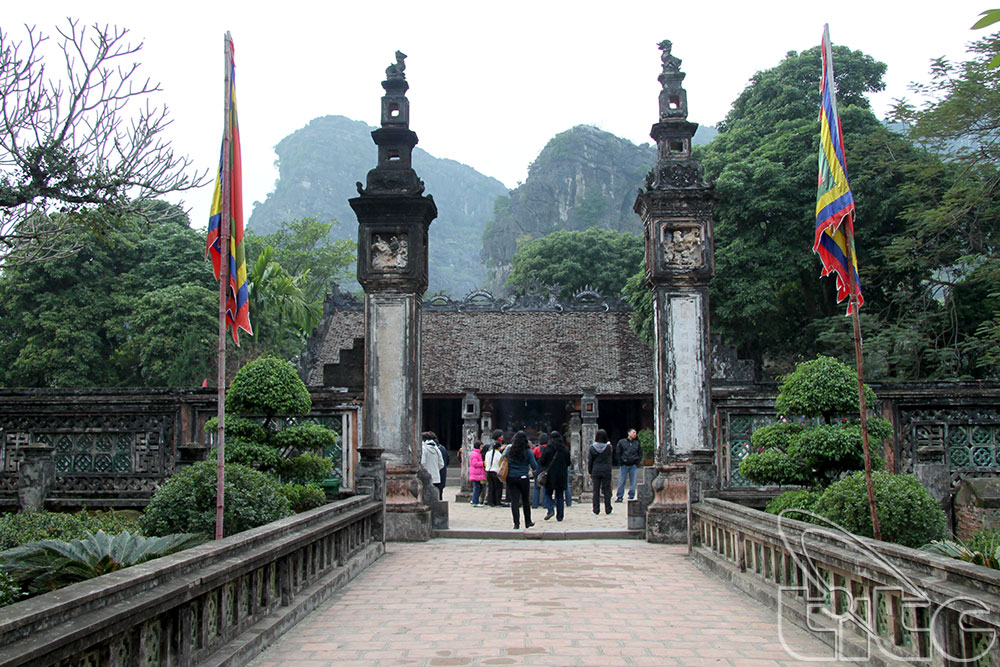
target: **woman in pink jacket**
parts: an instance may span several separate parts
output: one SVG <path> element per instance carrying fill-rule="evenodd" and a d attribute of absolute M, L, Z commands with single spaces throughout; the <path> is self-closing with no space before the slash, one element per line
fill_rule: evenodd
<path fill-rule="evenodd" d="M 469 457 L 469 478 L 473 486 L 473 493 L 471 503 L 474 507 L 482 507 L 485 505 L 481 502 L 483 482 L 486 480 L 486 475 L 483 458 L 481 450 L 482 444 L 480 441 L 476 441 Z"/>

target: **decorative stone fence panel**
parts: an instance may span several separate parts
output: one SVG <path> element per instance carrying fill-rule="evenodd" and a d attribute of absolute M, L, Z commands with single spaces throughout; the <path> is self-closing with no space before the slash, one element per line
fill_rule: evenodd
<path fill-rule="evenodd" d="M 0 609 L 0 666 L 31 665 L 89 665 L 93 667 L 139 665 L 245 664 L 271 641 L 384 553 L 384 500 L 365 495 L 349 498 L 252 530 L 81 583 Z"/>
<path fill-rule="evenodd" d="M 216 394 L 213 389 L 186 389 L 46 390 L 40 389 L 0 390 L 0 509 L 18 508 L 18 473 L 23 456 L 22 449 L 29 444 L 50 446 L 55 478 L 44 494 L 44 505 L 53 509 L 89 506 L 114 507 L 143 507 L 161 483 L 181 466 L 205 458 L 211 445 L 205 438 L 204 423 L 216 414 Z M 338 436 L 337 444 L 325 454 L 335 461 L 335 476 L 343 490 L 353 490 L 360 411 L 358 396 L 314 388 L 311 392 L 313 407 L 309 415 L 281 422 L 311 421 L 333 428 Z"/>
<path fill-rule="evenodd" d="M 935 665 L 967 664 L 979 667 L 997 667 L 1000 663 L 1000 572 L 924 552 L 779 517 L 717 499 L 707 499 L 693 505 L 693 557 L 733 583 L 735 587 L 776 608 L 779 614 L 811 631 L 831 646 L 830 652 L 820 656 L 796 656 L 815 659 L 849 659 L 867 664 L 889 664 L 899 660 Z"/>

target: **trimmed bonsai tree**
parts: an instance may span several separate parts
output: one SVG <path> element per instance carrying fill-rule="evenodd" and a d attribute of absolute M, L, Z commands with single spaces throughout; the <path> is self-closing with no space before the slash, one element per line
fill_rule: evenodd
<path fill-rule="evenodd" d="M 864 461 L 856 372 L 833 358 L 820 356 L 815 360 L 802 363 L 783 379 L 775 405 L 780 414 L 795 416 L 794 422 L 780 422 L 758 429 L 750 438 L 755 452 L 748 455 L 740 464 L 740 474 L 757 485 L 794 485 L 820 489 L 825 488 L 848 472 L 863 469 Z M 886 419 L 873 418 L 868 420 L 869 439 L 873 452 L 873 468 L 882 468 L 882 462 L 877 453 L 878 443 L 892 435 L 891 425 Z M 796 424 L 799 416 L 809 419 L 818 419 L 820 423 L 812 427 Z M 866 402 L 871 406 L 876 400 L 875 393 L 866 385 Z"/>

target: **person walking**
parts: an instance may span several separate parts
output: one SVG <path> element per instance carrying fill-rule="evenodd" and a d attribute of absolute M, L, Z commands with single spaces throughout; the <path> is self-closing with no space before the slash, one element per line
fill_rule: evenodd
<path fill-rule="evenodd" d="M 534 524 L 531 519 L 530 492 L 530 471 L 538 468 L 538 464 L 529 446 L 528 438 L 525 432 L 519 431 L 514 434 L 511 444 L 503 454 L 508 464 L 507 485 L 507 491 L 513 518 L 514 529 L 520 529 L 519 510 L 523 509 L 525 527 L 530 529 Z"/>
<path fill-rule="evenodd" d="M 532 485 L 532 496 L 531 505 L 532 509 L 537 509 L 541 503 L 541 495 L 543 491 L 542 487 L 537 482 L 537 475 L 533 478 Z M 539 444 L 532 450 L 537 462 L 541 459 L 544 450 L 548 443 L 548 434 L 542 432 L 539 436 Z"/>
<path fill-rule="evenodd" d="M 595 435 L 595 442 L 588 448 L 588 473 L 592 476 L 593 488 L 593 502 L 592 507 L 594 514 L 600 514 L 600 498 L 603 493 L 606 514 L 612 514 L 611 485 L 613 454 L 613 449 L 609 442 L 608 436 L 605 430 L 599 429 Z"/>
<path fill-rule="evenodd" d="M 483 507 L 483 484 L 486 479 L 486 474 L 484 462 L 482 454 L 482 442 L 477 440 L 474 444 L 471 452 L 469 456 L 469 479 L 472 484 L 473 488 L 471 503 L 473 507 Z"/>
<path fill-rule="evenodd" d="M 544 519 L 549 520 L 555 515 L 556 519 L 561 522 L 564 517 L 564 496 L 568 483 L 568 471 L 571 461 L 570 453 L 560 433 L 555 431 L 548 436 L 549 443 L 542 453 L 542 457 L 539 463 L 541 469 L 547 471 L 547 477 L 544 489 L 545 494 L 544 501 L 547 512 Z"/>
<path fill-rule="evenodd" d="M 641 447 L 637 437 L 637 430 L 633 428 L 628 431 L 627 438 L 620 439 L 616 447 L 616 457 L 619 463 L 619 479 L 616 496 L 616 502 L 623 502 L 626 479 L 629 484 L 629 500 L 634 500 L 636 496 L 636 486 L 638 466 L 642 459 Z"/>
<path fill-rule="evenodd" d="M 446 447 L 440 443 L 436 435 L 432 431 L 430 433 L 441 453 L 443 464 L 440 473 L 440 481 L 437 487 L 439 491 L 439 500 L 443 500 L 443 491 L 446 484 L 447 474 L 447 467 L 450 463 L 450 458 Z"/>
<path fill-rule="evenodd" d="M 498 429 L 493 431 L 492 435 L 493 441 L 485 457 L 485 467 L 487 479 L 487 494 L 486 505 L 493 507 L 501 505 L 502 487 L 498 475 L 503 448 L 503 433 Z"/>
<path fill-rule="evenodd" d="M 430 475 L 432 484 L 436 487 L 440 484 L 440 471 L 443 466 L 443 460 L 439 449 L 430 432 L 422 433 L 421 465 Z"/>

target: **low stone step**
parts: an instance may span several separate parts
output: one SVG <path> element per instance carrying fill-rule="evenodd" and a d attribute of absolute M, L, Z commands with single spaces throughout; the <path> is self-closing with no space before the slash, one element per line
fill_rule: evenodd
<path fill-rule="evenodd" d="M 456 539 L 486 539 L 509 540 L 527 539 L 544 540 L 583 540 L 606 539 L 644 539 L 645 535 L 644 531 L 638 530 L 552 530 L 548 529 L 542 530 L 533 529 L 523 530 L 488 530 L 466 529 L 433 530 L 433 536 L 437 538 Z"/>

